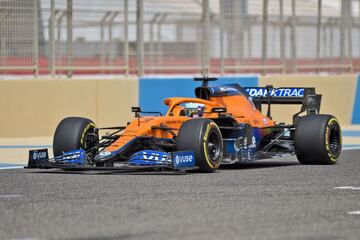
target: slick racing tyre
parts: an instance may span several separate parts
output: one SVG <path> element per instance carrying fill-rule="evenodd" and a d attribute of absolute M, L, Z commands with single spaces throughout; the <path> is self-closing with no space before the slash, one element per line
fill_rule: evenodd
<path fill-rule="evenodd" d="M 82 149 L 87 150 L 93 147 L 98 140 L 98 134 L 95 129 L 95 125 L 94 122 L 86 118 L 76 117 L 69 117 L 62 120 L 57 127 L 54 135 L 53 142 L 53 152 L 55 157 L 59 156 L 63 154 L 63 152 L 78 149 Z"/>
<path fill-rule="evenodd" d="M 298 160 L 302 164 L 335 164 L 339 158 L 342 146 L 342 138 L 340 126 L 336 118 L 330 115 L 310 115 L 299 118 L 299 119 L 296 125 L 295 136 L 295 149 Z"/>
<path fill-rule="evenodd" d="M 196 164 L 201 172 L 213 172 L 219 167 L 223 157 L 223 145 L 221 133 L 216 123 L 208 119 L 192 119 L 194 120 L 189 120 L 183 123 L 179 131 L 176 141 L 177 146 L 177 150 L 181 151 L 190 150 L 194 150 Z"/>

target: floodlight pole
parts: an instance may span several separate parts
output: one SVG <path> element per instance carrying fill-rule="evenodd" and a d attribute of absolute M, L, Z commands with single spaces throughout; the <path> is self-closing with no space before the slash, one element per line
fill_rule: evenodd
<path fill-rule="evenodd" d="M 205 75 L 209 74 L 210 67 L 209 66 L 209 25 L 210 21 L 209 4 L 209 0 L 203 0 L 202 5 L 202 70 L 202 74 Z"/>
<path fill-rule="evenodd" d="M 283 0 L 279 0 L 279 4 L 280 20 L 280 54 L 282 66 L 282 71 L 283 75 L 286 71 L 285 60 L 285 34 L 284 17 L 284 13 Z"/>
<path fill-rule="evenodd" d="M 33 55 L 34 73 L 35 77 L 37 77 L 39 73 L 39 66 L 38 62 L 39 54 L 39 41 L 38 36 L 39 38 L 38 27 L 38 0 L 33 0 L 33 41 Z"/>
<path fill-rule="evenodd" d="M 137 17 L 137 73 L 140 77 L 144 75 L 144 46 L 143 29 L 144 25 L 143 16 L 143 0 L 137 0 L 137 9 L 136 13 Z"/>
<path fill-rule="evenodd" d="M 224 75 L 224 69 L 225 65 L 224 56 L 224 5 L 223 1 L 220 0 L 220 74 L 223 75 Z"/>
<path fill-rule="evenodd" d="M 161 66 L 163 64 L 162 59 L 163 52 L 162 49 L 162 25 L 165 20 L 167 16 L 166 12 L 165 14 L 162 14 L 162 15 L 158 21 L 157 24 L 157 52 L 158 50 L 157 57 L 158 55 L 157 59 L 158 65 Z"/>
<path fill-rule="evenodd" d="M 106 12 L 104 16 L 101 18 L 100 23 L 100 65 L 101 67 L 105 66 L 106 55 L 104 39 L 105 37 L 105 26 L 108 18 L 111 14 L 111 12 L 109 11 L 107 12 Z M 104 73 L 103 69 L 102 72 L 103 73 Z"/>
<path fill-rule="evenodd" d="M 108 49 L 108 60 L 109 58 L 108 64 L 110 64 L 110 66 L 114 66 L 113 55 L 113 50 L 112 48 L 114 44 L 113 39 L 112 32 L 113 34 L 113 26 L 114 20 L 117 16 L 120 13 L 118 12 L 113 12 L 111 17 L 109 18 L 108 23 L 108 36 L 109 40 Z"/>
<path fill-rule="evenodd" d="M 353 72 L 353 63 L 352 46 L 352 1 L 347 1 L 347 15 L 346 13 L 347 19 L 347 26 L 348 44 L 348 55 L 350 68 L 350 72 Z"/>
<path fill-rule="evenodd" d="M 67 0 L 67 66 L 71 68 L 73 64 L 73 42 L 72 44 L 73 38 L 73 1 L 71 0 Z M 69 78 L 72 77 L 73 72 L 72 71 L 71 69 L 68 69 L 67 73 L 67 77 Z"/>
<path fill-rule="evenodd" d="M 346 0 L 342 0 L 341 3 L 341 16 L 340 33 L 340 60 L 341 64 L 344 64 L 345 60 L 345 32 L 346 24 L 345 20 L 346 16 Z"/>
<path fill-rule="evenodd" d="M 126 68 L 125 71 L 126 76 L 130 75 L 129 74 L 129 49 L 128 32 L 128 0 L 124 0 L 124 50 L 125 68 Z"/>
<path fill-rule="evenodd" d="M 55 0 L 51 0 L 50 13 L 49 30 L 50 52 L 50 60 L 49 58 L 50 65 L 49 63 L 50 69 L 50 73 L 53 78 L 55 74 Z"/>
<path fill-rule="evenodd" d="M 317 51 L 316 56 L 318 61 L 320 59 L 320 55 L 321 41 L 321 33 L 322 21 L 321 23 L 322 17 L 322 0 L 318 0 L 318 14 L 317 31 L 317 48 L 316 46 Z"/>
<path fill-rule="evenodd" d="M 291 6 L 292 11 L 291 36 L 291 51 L 293 68 L 293 72 L 297 73 L 297 53 L 296 34 L 296 1 L 294 0 L 292 0 L 292 8 Z"/>
<path fill-rule="evenodd" d="M 267 58 L 267 34 L 268 16 L 268 0 L 263 0 L 263 7 L 262 26 L 262 64 L 265 65 Z M 266 72 L 264 68 L 262 71 L 263 74 L 266 74 Z"/>
<path fill-rule="evenodd" d="M 154 57 L 155 51 L 155 47 L 156 47 L 154 43 L 154 24 L 155 24 L 157 20 L 160 15 L 160 13 L 155 13 L 153 18 L 150 21 L 150 43 L 149 41 L 150 62 L 152 65 L 155 61 L 155 55 Z M 158 41 L 160 40 L 158 39 L 157 39 Z"/>

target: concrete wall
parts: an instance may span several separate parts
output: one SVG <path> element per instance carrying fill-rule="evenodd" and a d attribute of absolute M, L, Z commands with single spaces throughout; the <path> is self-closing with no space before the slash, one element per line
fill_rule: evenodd
<path fill-rule="evenodd" d="M 59 121 L 63 118 L 69 116 L 80 116 L 90 118 L 99 126 L 121 125 L 132 119 L 133 115 L 129 108 L 138 104 L 138 83 L 137 79 L 125 79 L 111 80 L 107 79 L 89 80 L 71 80 L 65 79 L 63 80 L 0 80 L 0 138 L 19 137 L 52 136 Z"/>
<path fill-rule="evenodd" d="M 69 79 L 57 80 L 0 80 L 0 138 L 52 136 L 57 125 L 62 118 L 69 116 L 81 116 L 90 118 L 99 126 L 123 125 L 134 117 L 129 107 L 139 105 L 146 111 L 165 111 L 166 107 L 163 103 L 164 98 L 172 96 L 183 96 L 194 97 L 194 86 L 200 86 L 200 82 L 193 82 L 191 77 L 182 78 L 176 77 L 161 77 L 157 78 L 125 79 L 103 79 L 83 80 Z M 317 92 L 323 94 L 321 113 L 327 113 L 335 115 L 340 121 L 342 125 L 360 124 L 360 86 L 357 74 L 350 75 L 324 76 L 295 75 L 256 77 L 258 76 L 241 76 L 221 77 L 217 84 L 232 83 L 238 83 L 243 86 L 263 86 L 271 84 L 277 87 L 297 86 L 302 87 L 316 87 Z M 299 110 L 301 106 L 273 106 L 273 118 L 279 122 L 291 122 L 292 114 Z M 262 108 L 266 113 L 266 105 Z"/>

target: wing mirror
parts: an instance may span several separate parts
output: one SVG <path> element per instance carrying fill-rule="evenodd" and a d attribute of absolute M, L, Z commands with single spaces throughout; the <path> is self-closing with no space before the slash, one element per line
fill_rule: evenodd
<path fill-rule="evenodd" d="M 139 107 L 131 107 L 131 111 L 134 113 L 138 113 L 141 112 L 141 108 Z"/>
<path fill-rule="evenodd" d="M 214 113 L 223 113 L 227 112 L 227 109 L 226 108 L 216 107 L 218 108 L 213 108 L 210 110 Z"/>
<path fill-rule="evenodd" d="M 134 114 L 135 112 L 135 117 L 138 118 L 138 124 L 140 124 L 139 121 L 140 114 L 139 113 L 141 112 L 141 108 L 139 107 L 131 107 L 131 110 Z"/>

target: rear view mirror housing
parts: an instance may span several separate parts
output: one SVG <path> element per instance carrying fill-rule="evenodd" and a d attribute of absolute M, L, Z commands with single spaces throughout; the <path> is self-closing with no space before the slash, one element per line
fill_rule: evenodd
<path fill-rule="evenodd" d="M 217 108 L 213 108 L 212 107 L 211 112 L 216 113 L 223 113 L 227 112 L 227 109 L 225 108 L 219 107 L 215 107 Z"/>
<path fill-rule="evenodd" d="M 138 113 L 141 112 L 141 108 L 139 107 L 131 107 L 131 111 L 134 113 Z"/>

